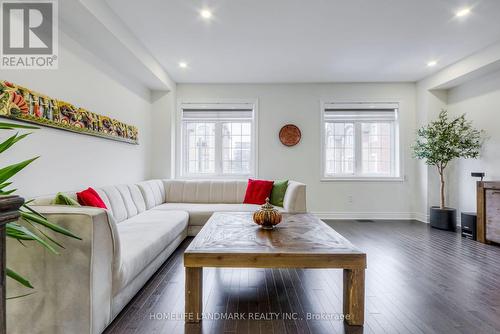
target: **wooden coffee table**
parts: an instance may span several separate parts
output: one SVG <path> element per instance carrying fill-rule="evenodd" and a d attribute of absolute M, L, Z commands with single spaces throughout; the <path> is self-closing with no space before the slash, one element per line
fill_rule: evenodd
<path fill-rule="evenodd" d="M 186 276 L 185 295 L 186 322 L 199 322 L 202 318 L 202 293 L 203 267 L 260 268 L 340 268 L 344 270 L 343 279 L 343 310 L 346 322 L 350 325 L 364 325 L 364 302 L 366 254 L 358 250 L 346 239 L 312 214 L 284 214 L 282 223 L 273 230 L 263 230 L 252 222 L 252 213 L 228 213 L 220 212 L 214 214 L 190 244 L 184 254 L 184 263 Z"/>

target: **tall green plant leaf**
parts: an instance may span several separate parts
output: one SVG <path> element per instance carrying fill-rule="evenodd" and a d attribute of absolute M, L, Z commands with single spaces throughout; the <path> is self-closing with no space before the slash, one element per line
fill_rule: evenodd
<path fill-rule="evenodd" d="M 10 130 L 17 129 L 39 129 L 39 128 L 35 126 L 25 125 L 7 122 L 0 122 L 0 129 Z"/>
<path fill-rule="evenodd" d="M 34 157 L 36 158 L 29 159 L 22 162 L 5 167 L 1 169 L 0 170 L 0 183 L 3 183 L 8 180 L 13 176 L 23 169 L 32 162 L 39 158 L 40 157 Z"/>
<path fill-rule="evenodd" d="M 35 292 L 32 292 L 28 293 L 12 297 L 6 297 L 6 300 L 9 300 L 16 299 L 28 296 L 37 293 Z"/>
<path fill-rule="evenodd" d="M 0 185 L 0 190 L 1 190 L 11 185 L 13 183 L 11 182 L 6 182 L 1 184 Z"/>
<path fill-rule="evenodd" d="M 4 190 L 4 189 L 12 184 L 12 182 L 7 182 L 0 184 L 0 195 L 4 195 L 5 196 L 15 192 L 17 189 L 8 190 Z"/>
<path fill-rule="evenodd" d="M 58 225 L 51 222 L 31 208 L 24 206 L 32 212 L 28 212 L 20 211 L 21 217 L 22 219 L 42 225 L 56 232 L 76 239 L 81 240 L 81 238 L 72 233 L 68 230 Z"/>
<path fill-rule="evenodd" d="M 11 278 L 15 280 L 24 286 L 32 289 L 34 288 L 30 282 L 25 278 L 11 269 L 7 268 L 6 269 L 6 275 Z"/>
<path fill-rule="evenodd" d="M 4 195 L 3 196 L 9 195 L 17 191 L 17 189 L 10 189 L 12 190 L 5 191 L 1 190 L 0 193 L 0 195 Z"/>
<path fill-rule="evenodd" d="M 65 247 L 61 244 L 52 238 L 48 235 L 34 223 L 30 221 L 26 221 L 28 224 L 40 234 L 47 239 L 59 247 L 64 249 Z"/>
<path fill-rule="evenodd" d="M 6 227 L 6 236 L 14 238 L 24 240 L 32 240 L 37 242 L 46 248 L 46 249 L 55 254 L 59 254 L 54 248 L 53 246 L 43 239 L 25 227 L 16 223 L 9 223 L 5 225 Z"/>
<path fill-rule="evenodd" d="M 5 151 L 19 141 L 31 134 L 32 133 L 27 133 L 20 135 L 17 132 L 16 134 L 10 137 L 0 144 L 0 153 L 4 152 Z"/>

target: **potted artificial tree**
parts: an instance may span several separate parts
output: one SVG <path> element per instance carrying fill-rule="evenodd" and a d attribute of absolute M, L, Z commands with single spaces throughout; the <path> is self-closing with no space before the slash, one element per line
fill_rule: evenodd
<path fill-rule="evenodd" d="M 430 207 L 430 223 L 432 227 L 447 230 L 454 230 L 456 225 L 456 209 L 446 207 L 445 196 L 445 176 L 444 172 L 449 163 L 456 158 L 477 158 L 482 144 L 482 131 L 477 130 L 472 126 L 472 122 L 465 120 L 465 114 L 453 119 L 449 119 L 446 110 L 442 110 L 439 115 L 438 119 L 419 129 L 417 133 L 416 143 L 413 147 L 414 155 L 417 159 L 423 159 L 427 165 L 436 166 L 440 179 L 440 205 Z"/>

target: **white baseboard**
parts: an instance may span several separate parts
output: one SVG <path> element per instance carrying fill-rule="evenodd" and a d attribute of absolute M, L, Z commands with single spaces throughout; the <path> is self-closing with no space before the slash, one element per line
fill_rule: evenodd
<path fill-rule="evenodd" d="M 429 223 L 429 214 L 425 213 L 414 213 L 414 217 L 413 219 L 426 223 Z"/>
<path fill-rule="evenodd" d="M 427 215 L 418 213 L 404 212 L 311 212 L 316 216 L 321 219 L 343 220 L 368 219 L 398 220 L 418 220 L 423 222 L 428 223 L 428 219 Z"/>

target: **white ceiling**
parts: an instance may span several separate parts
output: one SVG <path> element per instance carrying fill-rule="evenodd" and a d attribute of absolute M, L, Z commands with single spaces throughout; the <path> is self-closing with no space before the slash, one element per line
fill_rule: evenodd
<path fill-rule="evenodd" d="M 162 0 L 106 0 L 109 5 L 167 71 L 175 81 L 192 83 L 303 82 L 416 81 L 485 47 L 500 40 L 500 0 L 387 0 L 220 0 L 214 1 Z M 453 12 L 464 6 L 471 6 L 472 12 L 467 18 L 456 19 Z M 208 23 L 198 15 L 201 8 L 210 8 L 215 16 Z M 430 68 L 425 64 L 435 58 L 438 62 L 437 66 Z M 186 61 L 190 66 L 186 69 L 178 68 L 179 61 Z"/>

